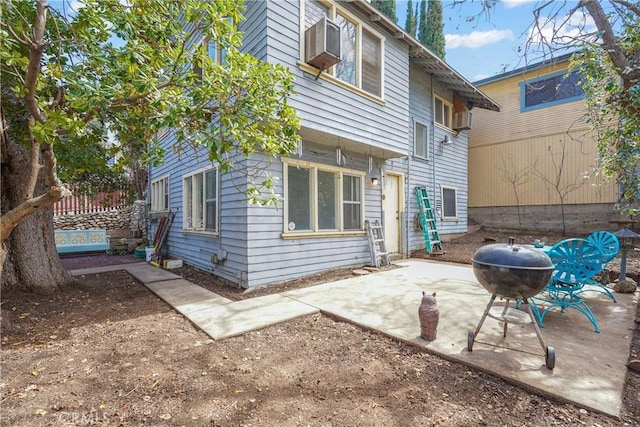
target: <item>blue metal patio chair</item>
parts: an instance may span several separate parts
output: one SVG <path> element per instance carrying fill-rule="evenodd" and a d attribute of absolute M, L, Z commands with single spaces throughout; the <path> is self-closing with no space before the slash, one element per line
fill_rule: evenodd
<path fill-rule="evenodd" d="M 620 248 L 619 240 L 613 233 L 605 231 L 598 231 L 590 234 L 586 239 L 601 250 L 603 257 L 603 262 L 599 273 L 604 273 L 610 261 L 616 257 Z M 606 286 L 606 285 L 592 278 L 586 282 L 591 286 L 588 288 L 583 288 L 580 293 L 588 291 L 595 291 L 603 293 L 613 300 L 614 303 L 618 303 L 612 293 Z"/>
<path fill-rule="evenodd" d="M 547 303 L 541 314 L 536 308 L 534 312 L 538 318 L 540 326 L 543 326 L 544 317 L 552 308 L 560 307 L 562 313 L 567 308 L 573 308 L 584 314 L 594 327 L 595 332 L 600 332 L 594 315 L 590 307 L 579 295 L 586 283 L 601 270 L 604 258 L 600 249 L 588 240 L 576 238 L 562 240 L 555 244 L 547 253 L 554 265 L 554 271 L 550 282 L 542 293 L 533 299 Z"/>

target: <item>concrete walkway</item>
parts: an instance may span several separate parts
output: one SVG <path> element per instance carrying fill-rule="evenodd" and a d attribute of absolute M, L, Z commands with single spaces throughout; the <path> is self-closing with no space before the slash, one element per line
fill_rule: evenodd
<path fill-rule="evenodd" d="M 616 294 L 617 304 L 597 292 L 584 294 L 596 316 L 601 332 L 595 333 L 589 321 L 576 310 L 552 311 L 545 316 L 545 327 L 541 330 L 545 344 L 555 348 L 556 364 L 553 370 L 546 369 L 544 352 L 531 323 L 508 323 L 507 338 L 503 337 L 503 324 L 491 318 L 487 318 L 475 340 L 472 353 L 467 350 L 468 332 L 475 330 L 491 296 L 476 280 L 470 266 L 431 262 L 422 260 L 405 260 L 396 263 L 401 268 L 277 294 L 238 301 L 231 301 L 189 282 L 170 272 L 142 263 L 72 271 L 76 275 L 119 269 L 126 270 L 169 304 L 216 340 L 234 336 L 301 316 L 320 312 L 374 330 L 401 341 L 408 342 L 447 359 L 467 364 L 548 396 L 615 417 L 619 416 L 638 299 L 636 294 Z M 431 342 L 421 339 L 417 313 L 423 291 L 437 293 L 440 321 L 436 340 Z"/>

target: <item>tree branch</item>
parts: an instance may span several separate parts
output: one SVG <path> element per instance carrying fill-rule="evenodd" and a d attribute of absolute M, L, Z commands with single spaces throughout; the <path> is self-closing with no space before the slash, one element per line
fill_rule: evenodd
<path fill-rule="evenodd" d="M 625 80 L 635 79 L 640 77 L 640 67 L 632 67 L 629 61 L 617 40 L 614 32 L 599 0 L 582 0 L 579 4 L 585 7 L 594 21 L 604 45 L 603 49 L 609 56 L 620 76 Z"/>
<path fill-rule="evenodd" d="M 33 27 L 33 40 L 29 47 L 29 62 L 27 68 L 25 80 L 25 87 L 27 91 L 25 98 L 25 102 L 31 114 L 36 121 L 44 122 L 45 118 L 40 109 L 35 94 L 36 86 L 40 69 L 40 64 L 43 52 L 43 41 L 46 28 L 47 10 L 48 8 L 46 0 L 38 0 L 36 6 L 36 15 Z"/>
<path fill-rule="evenodd" d="M 639 16 L 640 16 L 640 9 L 637 5 L 625 0 L 611 0 L 612 3 L 615 3 L 627 8 L 635 14 Z"/>
<path fill-rule="evenodd" d="M 29 117 L 28 122 L 28 134 L 30 139 L 29 170 L 26 187 L 26 198 L 32 198 L 35 191 L 40 170 L 42 167 L 39 162 L 40 154 L 40 145 L 34 137 L 31 131 L 31 128 L 35 122 L 34 117 Z"/>
<path fill-rule="evenodd" d="M 54 186 L 49 188 L 48 192 L 40 196 L 33 198 L 27 200 L 0 217 L 0 243 L 4 244 L 11 232 L 22 219 L 44 207 L 51 206 L 62 197 L 64 193 L 64 188 Z"/>

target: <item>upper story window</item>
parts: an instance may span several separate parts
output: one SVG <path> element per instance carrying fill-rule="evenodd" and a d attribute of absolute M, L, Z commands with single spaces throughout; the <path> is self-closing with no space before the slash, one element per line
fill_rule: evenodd
<path fill-rule="evenodd" d="M 209 169 L 183 177 L 183 207 L 184 211 L 183 222 L 183 229 L 187 231 L 218 232 L 218 212 L 219 208 L 218 197 L 218 175 L 216 169 Z"/>
<path fill-rule="evenodd" d="M 285 211 L 285 233 L 321 233 L 359 231 L 363 230 L 364 200 L 364 175 L 340 168 L 306 162 L 302 165 L 297 162 L 284 160 Z"/>
<path fill-rule="evenodd" d="M 383 97 L 383 74 L 384 40 L 382 36 L 376 33 L 344 9 L 332 3 L 323 1 L 308 0 L 304 2 L 304 26 L 302 34 L 324 16 L 340 27 L 341 61 L 329 69 L 326 73 L 347 84 L 355 87 L 377 97 Z"/>
<path fill-rule="evenodd" d="M 436 123 L 447 128 L 451 128 L 452 124 L 453 104 L 436 95 L 434 97 L 434 118 Z"/>
<path fill-rule="evenodd" d="M 162 177 L 164 178 L 157 179 L 151 182 L 151 199 L 150 197 L 151 205 L 150 212 L 165 212 L 169 210 L 169 177 Z"/>
<path fill-rule="evenodd" d="M 522 112 L 555 105 L 582 99 L 584 95 L 584 91 L 581 84 L 581 77 L 578 70 L 574 70 L 568 75 L 564 72 L 557 73 L 539 78 L 520 83 L 521 99 L 521 110 Z"/>
<path fill-rule="evenodd" d="M 418 157 L 424 158 L 428 158 L 428 136 L 427 127 L 421 124 L 416 122 L 414 129 L 414 155 Z"/>
<path fill-rule="evenodd" d="M 223 46 L 208 38 L 202 38 L 200 42 L 196 44 L 197 48 L 202 49 L 206 49 L 206 54 L 213 64 L 225 64 L 226 60 L 227 49 Z M 202 60 L 196 59 L 193 64 L 193 71 L 201 80 L 203 75 L 203 65 Z M 226 21 L 230 23 L 232 22 L 231 18 L 226 18 Z"/>

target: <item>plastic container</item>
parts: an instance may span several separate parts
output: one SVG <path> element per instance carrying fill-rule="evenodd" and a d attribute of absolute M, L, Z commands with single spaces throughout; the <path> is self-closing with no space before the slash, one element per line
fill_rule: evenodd
<path fill-rule="evenodd" d="M 152 261 L 152 258 L 154 254 L 155 248 L 153 247 L 145 247 L 145 260 L 148 262 Z"/>

